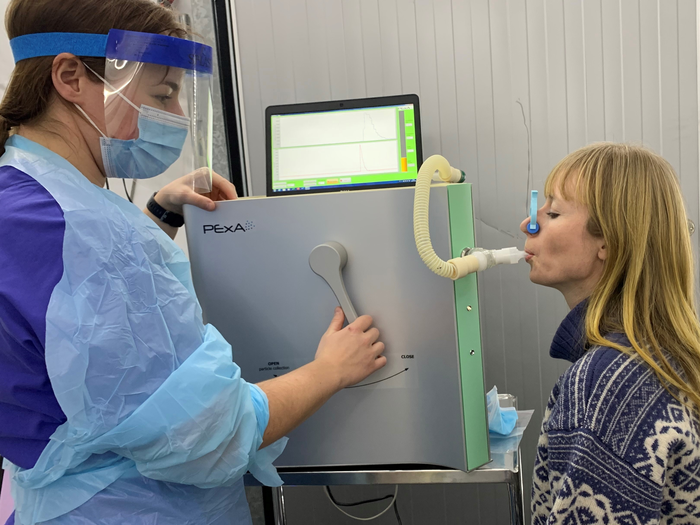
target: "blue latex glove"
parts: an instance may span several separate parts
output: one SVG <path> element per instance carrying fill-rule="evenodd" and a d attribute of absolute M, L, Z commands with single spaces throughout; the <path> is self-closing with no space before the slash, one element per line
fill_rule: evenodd
<path fill-rule="evenodd" d="M 495 385 L 487 394 L 487 403 L 489 431 L 504 435 L 510 434 L 515 427 L 518 418 L 517 411 L 514 407 L 501 408 L 499 404 L 497 387 Z"/>

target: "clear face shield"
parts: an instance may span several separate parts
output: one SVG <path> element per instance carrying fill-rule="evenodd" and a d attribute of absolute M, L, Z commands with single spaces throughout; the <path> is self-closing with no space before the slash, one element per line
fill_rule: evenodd
<path fill-rule="evenodd" d="M 212 191 L 212 134 L 213 130 L 212 109 L 212 48 L 189 40 L 160 35 L 111 30 L 107 42 L 104 88 L 105 119 L 101 144 L 106 173 L 108 177 L 139 179 L 151 178 L 166 173 L 164 177 L 170 180 L 189 175 L 187 182 L 198 194 Z"/>

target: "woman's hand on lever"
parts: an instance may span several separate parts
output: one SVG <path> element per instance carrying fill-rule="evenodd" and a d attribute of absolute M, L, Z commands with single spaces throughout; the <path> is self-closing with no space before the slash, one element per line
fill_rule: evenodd
<path fill-rule="evenodd" d="M 384 344 L 378 340 L 380 331 L 372 326 L 373 320 L 369 315 L 362 316 L 344 328 L 344 314 L 341 308 L 336 308 L 335 314 L 328 329 L 321 339 L 313 362 L 277 378 L 257 384 L 268 396 L 270 415 L 268 425 L 263 438 L 262 448 L 278 440 L 300 424 L 317 410 L 334 394 L 346 387 L 356 384 L 384 366 L 388 360 L 382 354 L 385 348 Z"/>
<path fill-rule="evenodd" d="M 338 380 L 338 391 L 348 386 L 356 384 L 384 366 L 387 360 L 382 354 L 385 348 L 383 343 L 378 341 L 379 337 L 379 330 L 372 327 L 373 321 L 371 316 L 365 315 L 360 317 L 343 329 L 344 318 L 344 311 L 338 307 L 328 329 L 321 339 L 314 360 Z"/>
<path fill-rule="evenodd" d="M 163 187 L 155 196 L 156 203 L 167 210 L 182 215 L 184 204 L 193 205 L 208 211 L 213 211 L 216 207 L 216 201 L 232 200 L 237 199 L 237 193 L 233 184 L 223 177 L 215 173 L 212 174 L 212 191 L 205 194 L 196 193 L 193 182 L 198 176 L 206 177 L 209 173 L 202 173 L 201 170 L 209 171 L 207 168 L 201 168 L 170 183 Z M 143 211 L 173 239 L 178 229 L 164 223 L 151 214 L 148 210 Z"/>

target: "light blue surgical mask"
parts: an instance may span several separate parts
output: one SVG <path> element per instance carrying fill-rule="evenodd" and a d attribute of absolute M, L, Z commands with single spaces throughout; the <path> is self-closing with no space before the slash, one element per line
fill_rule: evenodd
<path fill-rule="evenodd" d="M 510 434 L 516 426 L 518 417 L 517 410 L 513 407 L 501 408 L 498 399 L 498 392 L 495 385 L 487 394 L 487 399 L 488 421 L 489 431 L 504 435 Z"/>
<path fill-rule="evenodd" d="M 143 105 L 139 108 L 128 99 L 117 92 L 122 98 L 139 112 L 138 123 L 139 135 L 137 139 L 123 140 L 107 137 L 80 106 L 76 107 L 102 136 L 100 140 L 102 156 L 106 177 L 115 178 L 148 179 L 162 174 L 180 157 L 190 126 L 189 118 Z M 99 78 L 108 85 L 106 80 Z"/>

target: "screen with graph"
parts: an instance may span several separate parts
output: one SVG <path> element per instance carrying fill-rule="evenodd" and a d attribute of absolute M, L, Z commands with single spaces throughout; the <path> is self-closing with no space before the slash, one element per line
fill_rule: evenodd
<path fill-rule="evenodd" d="M 386 97 L 392 100 L 372 99 L 363 107 L 346 107 L 362 105 L 362 100 L 325 103 L 334 105 L 333 109 L 301 108 L 307 111 L 287 113 L 268 112 L 268 174 L 268 195 L 278 195 L 288 192 L 333 191 L 409 184 L 415 181 L 421 158 L 417 100 L 391 105 L 377 105 L 377 101 L 396 102 L 396 97 Z"/>

